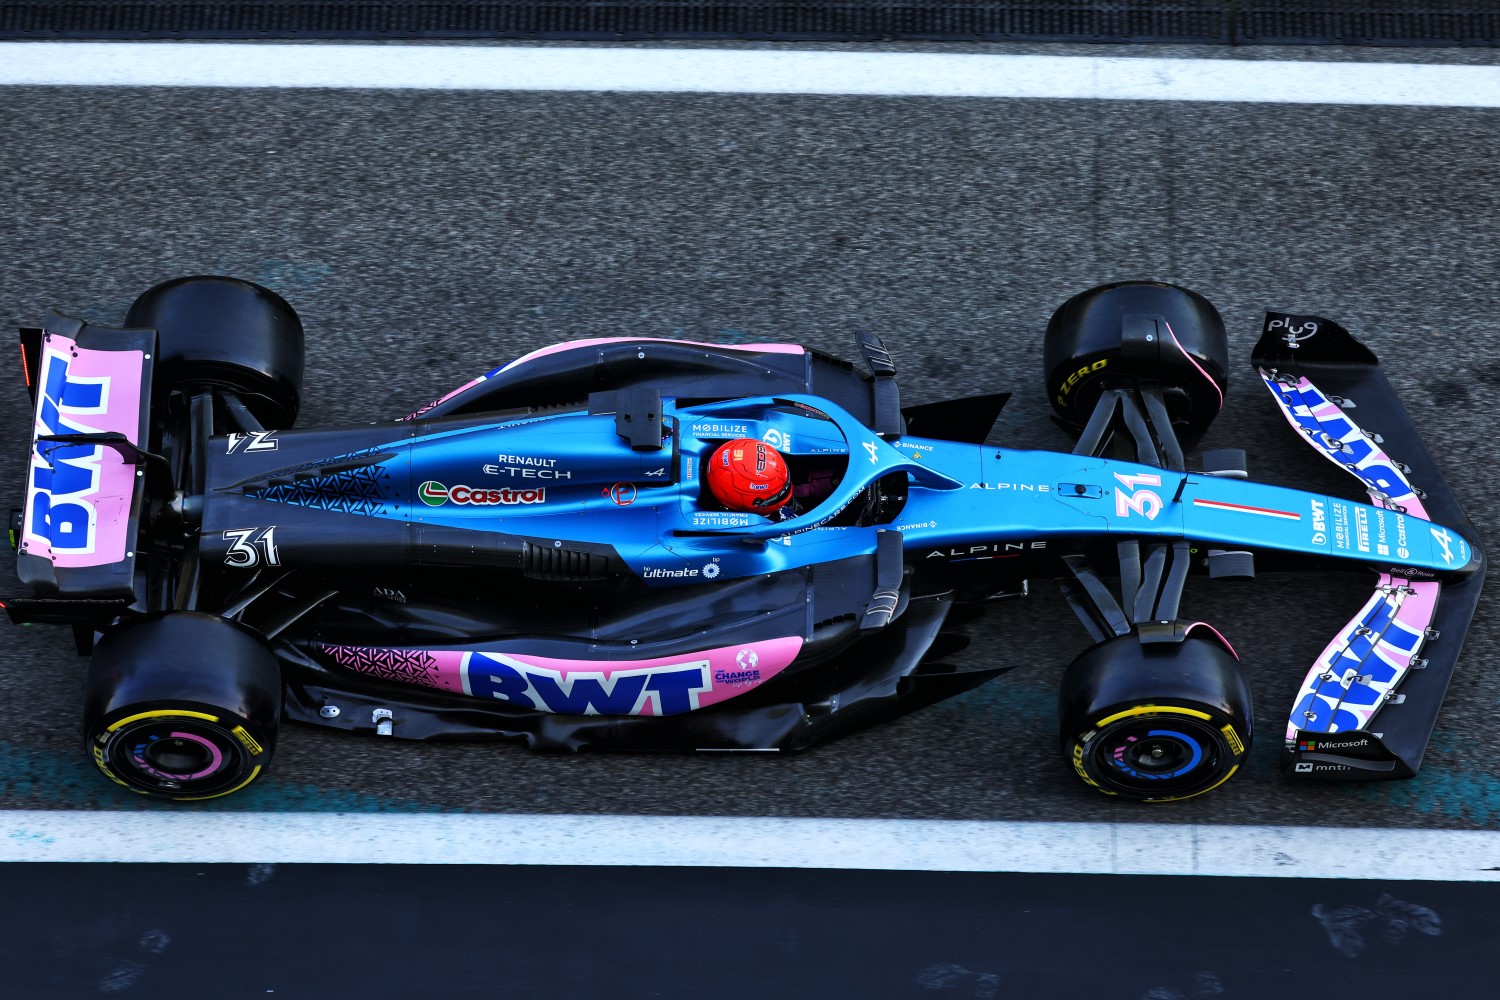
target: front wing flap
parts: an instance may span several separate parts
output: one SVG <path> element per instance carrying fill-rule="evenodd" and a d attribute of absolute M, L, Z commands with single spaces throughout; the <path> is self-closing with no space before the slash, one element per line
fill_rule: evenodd
<path fill-rule="evenodd" d="M 1372 353 L 1339 325 L 1318 317 L 1269 312 L 1252 360 L 1289 423 L 1322 454 L 1361 480 L 1375 505 L 1434 521 L 1432 536 L 1466 573 L 1440 582 L 1399 566 L 1404 539 L 1374 537 L 1375 555 L 1392 554 L 1393 566 L 1380 576 L 1372 597 L 1316 658 L 1299 689 L 1287 722 L 1283 769 L 1290 777 L 1362 780 L 1412 777 L 1419 769 L 1483 585 L 1486 568 L 1477 533 Z M 1450 526 L 1475 542 L 1472 550 L 1443 527 Z"/>

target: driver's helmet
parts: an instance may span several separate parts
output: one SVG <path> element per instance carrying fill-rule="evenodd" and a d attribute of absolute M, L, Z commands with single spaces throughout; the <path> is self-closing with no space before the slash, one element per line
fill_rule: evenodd
<path fill-rule="evenodd" d="M 751 438 L 738 438 L 723 444 L 710 457 L 707 472 L 707 482 L 712 495 L 728 509 L 745 512 L 768 513 L 785 505 L 791 497 L 792 485 L 787 466 L 782 456 L 768 444 Z"/>

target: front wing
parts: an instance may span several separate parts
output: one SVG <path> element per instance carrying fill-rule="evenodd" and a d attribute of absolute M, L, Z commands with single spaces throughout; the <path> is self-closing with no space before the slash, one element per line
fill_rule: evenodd
<path fill-rule="evenodd" d="M 1315 659 L 1298 691 L 1286 726 L 1283 768 L 1290 777 L 1365 780 L 1410 777 L 1418 772 L 1482 588 L 1485 574 L 1484 556 L 1435 524 L 1432 537 L 1457 570 L 1469 566 L 1469 573 L 1438 581 L 1398 564 L 1405 554 L 1405 538 L 1384 536 L 1383 520 L 1377 525 L 1329 525 L 1376 558 L 1391 555 L 1392 567 L 1380 576 L 1371 598 Z M 1321 318 L 1269 312 L 1252 360 L 1289 423 L 1322 454 L 1361 480 L 1375 505 L 1452 526 L 1476 541 L 1478 536 L 1373 354 L 1340 326 Z"/>

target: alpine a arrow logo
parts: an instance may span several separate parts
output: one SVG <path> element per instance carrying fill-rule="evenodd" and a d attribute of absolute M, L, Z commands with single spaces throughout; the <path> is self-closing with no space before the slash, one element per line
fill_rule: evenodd
<path fill-rule="evenodd" d="M 1451 548 L 1452 537 L 1445 528 L 1441 529 L 1435 527 L 1430 529 L 1433 537 L 1440 546 L 1445 564 L 1452 565 L 1454 558 Z"/>

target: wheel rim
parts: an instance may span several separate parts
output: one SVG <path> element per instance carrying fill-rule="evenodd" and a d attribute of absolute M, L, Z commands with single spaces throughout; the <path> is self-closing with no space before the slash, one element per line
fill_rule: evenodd
<path fill-rule="evenodd" d="M 101 735 L 94 759 L 107 775 L 127 787 L 146 794 L 177 799 L 209 798 L 243 787 L 261 769 L 251 748 L 264 752 L 241 725 L 199 712 L 169 713 L 157 711 L 139 714 L 114 723 Z"/>
<path fill-rule="evenodd" d="M 1203 745 L 1190 734 L 1167 729 L 1151 729 L 1144 736 L 1126 735 L 1111 752 L 1113 766 L 1123 774 L 1143 780 L 1167 780 L 1189 774 L 1205 757 Z"/>
<path fill-rule="evenodd" d="M 1090 777 L 1105 789 L 1134 798 L 1153 800 L 1178 799 L 1202 793 L 1222 783 L 1236 769 L 1239 760 L 1222 728 L 1195 712 L 1188 714 L 1145 714 L 1107 720 L 1086 742 L 1085 765 Z"/>

